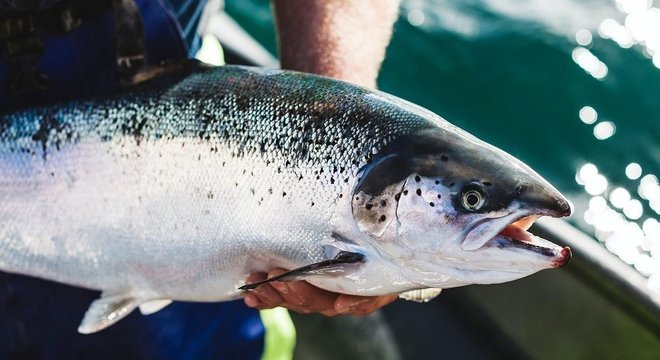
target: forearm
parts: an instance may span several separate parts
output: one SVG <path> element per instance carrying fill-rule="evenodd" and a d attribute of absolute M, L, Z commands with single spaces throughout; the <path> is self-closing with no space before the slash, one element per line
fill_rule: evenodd
<path fill-rule="evenodd" d="M 273 0 L 278 28 L 281 63 L 282 68 L 308 72 L 332 77 L 368 87 L 375 87 L 377 75 L 392 33 L 392 26 L 397 16 L 399 0 Z M 302 281 L 286 283 L 275 281 L 258 287 L 252 292 L 243 294 L 247 306 L 263 309 L 281 306 L 302 313 L 318 312 L 327 316 L 342 314 L 366 315 L 397 299 L 397 294 L 374 297 L 363 297 L 329 292 Z M 251 283 L 282 274 L 285 269 L 276 269 L 267 274 L 254 274 L 246 283 Z"/>
<path fill-rule="evenodd" d="M 392 31 L 392 26 L 397 17 L 399 0 L 273 0 L 278 31 L 281 64 L 282 68 L 314 73 L 347 81 L 360 85 L 375 88 L 376 80 Z"/>

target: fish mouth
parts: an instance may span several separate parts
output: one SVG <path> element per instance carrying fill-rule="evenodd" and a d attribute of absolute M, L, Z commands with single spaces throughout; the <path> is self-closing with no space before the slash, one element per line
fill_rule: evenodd
<path fill-rule="evenodd" d="M 564 267 L 572 257 L 572 253 L 570 248 L 566 246 L 562 247 L 529 232 L 528 230 L 533 224 L 537 220 L 544 214 L 534 214 L 521 217 L 502 227 L 496 235 L 485 243 L 483 247 L 496 247 L 500 249 L 506 248 L 519 249 L 536 253 L 550 259 L 550 266 L 554 268 Z"/>

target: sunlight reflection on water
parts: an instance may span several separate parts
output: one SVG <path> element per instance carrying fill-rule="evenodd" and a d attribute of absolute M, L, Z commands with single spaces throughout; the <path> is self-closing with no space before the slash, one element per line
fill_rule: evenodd
<path fill-rule="evenodd" d="M 616 5 L 619 10 L 626 14 L 623 24 L 613 19 L 609 18 L 602 21 L 598 28 L 598 32 L 601 37 L 615 41 L 621 48 L 629 48 L 634 45 L 640 45 L 644 54 L 648 57 L 652 58 L 653 64 L 660 69 L 660 9 L 652 6 L 652 1 L 646 0 L 616 0 Z"/>
<path fill-rule="evenodd" d="M 649 286 L 653 288 L 652 284 L 660 285 L 658 278 L 660 274 L 660 223 L 656 217 L 660 213 L 649 205 L 656 213 L 655 215 L 645 209 L 642 200 L 648 200 L 649 204 L 660 199 L 660 185 L 655 175 L 648 174 L 641 178 L 637 192 L 630 191 L 624 186 L 611 186 L 606 176 L 600 173 L 596 165 L 588 163 L 581 166 L 576 173 L 576 180 L 578 184 L 583 185 L 586 192 L 591 195 L 587 209 L 582 215 L 585 222 L 593 227 L 596 238 L 606 246 L 608 250 L 620 257 L 625 262 L 633 266 L 643 275 L 649 278 Z M 632 181 L 638 179 L 642 169 L 638 164 L 632 163 L 627 166 L 625 170 L 628 176 Z M 660 290 L 658 286 L 654 291 Z"/>
<path fill-rule="evenodd" d="M 587 49 L 583 47 L 576 47 L 572 53 L 572 57 L 576 64 L 577 64 L 588 73 L 597 79 L 602 79 L 607 75 L 608 71 L 608 67 L 592 53 Z"/>
<path fill-rule="evenodd" d="M 631 132 L 631 119 L 624 117 L 642 113 L 645 108 L 651 114 L 658 108 L 627 99 L 630 89 L 621 84 L 636 79 L 629 76 L 636 73 L 623 68 L 632 65 L 631 59 L 648 64 L 648 68 L 639 71 L 656 71 L 660 66 L 660 11 L 651 0 L 615 0 L 591 3 L 575 2 L 568 6 L 559 6 L 553 2 L 541 1 L 490 0 L 467 2 L 409 0 L 404 2 L 404 15 L 407 22 L 422 31 L 447 36 L 455 34 L 468 45 L 503 35 L 514 40 L 521 34 L 532 37 L 540 33 L 551 34 L 544 43 L 559 43 L 564 56 L 589 75 L 574 80 L 586 85 L 565 85 L 568 92 L 578 89 L 584 91 L 565 97 L 580 105 L 575 109 L 579 126 L 588 126 L 590 130 L 581 140 L 569 135 L 570 141 L 590 143 L 593 147 L 582 153 L 579 146 L 569 146 L 572 156 L 587 160 L 575 169 L 575 180 L 581 187 L 575 199 L 585 207 L 579 207 L 574 220 L 608 249 L 648 278 L 650 288 L 660 292 L 660 186 L 658 182 L 659 171 L 655 163 L 646 156 L 657 148 L 653 139 L 650 144 L 645 136 L 652 137 L 656 130 L 652 128 Z M 635 152 L 621 153 L 620 158 L 607 155 L 634 144 L 648 152 L 635 159 Z M 652 89 L 653 83 L 638 85 Z M 530 29 L 544 29 L 529 35 Z M 605 102 L 620 98 L 621 103 Z M 620 111 L 626 107 L 638 107 L 627 111 Z M 602 153 L 586 155 L 596 149 Z M 446 60 L 443 65 L 452 64 L 451 60 Z M 500 56 L 511 61 L 504 53 Z M 495 63 L 499 59 L 488 59 Z"/>
<path fill-rule="evenodd" d="M 576 180 L 590 197 L 586 211 L 582 215 L 584 221 L 593 227 L 596 238 L 621 259 L 636 268 L 640 273 L 648 278 L 649 288 L 660 293 L 660 223 L 657 218 L 660 213 L 660 187 L 657 176 L 653 174 L 643 174 L 643 169 L 637 162 L 631 162 L 624 169 L 626 177 L 632 182 L 625 184 L 612 184 L 606 175 L 599 172 L 597 165 L 590 163 L 583 164 L 576 172 Z M 611 18 L 604 18 L 597 27 L 597 35 L 604 39 L 612 40 L 620 47 L 626 49 L 636 47 L 660 69 L 660 9 L 652 7 L 652 1 L 644 0 L 616 0 L 616 8 L 625 14 L 623 23 Z M 578 46 L 573 50 L 572 57 L 576 63 L 595 78 L 601 79 L 608 74 L 599 66 L 607 67 L 587 48 L 592 44 L 594 35 L 589 29 L 580 29 L 575 34 L 575 41 Z M 598 111 L 590 106 L 584 106 L 579 110 L 578 117 L 584 124 L 593 125 L 593 136 L 600 140 L 606 140 L 616 133 L 616 125 L 610 121 L 601 121 L 597 123 Z"/>

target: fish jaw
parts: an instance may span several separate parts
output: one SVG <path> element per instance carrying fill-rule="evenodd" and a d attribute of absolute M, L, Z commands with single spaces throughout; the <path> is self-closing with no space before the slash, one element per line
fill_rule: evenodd
<path fill-rule="evenodd" d="M 567 246 L 562 247 L 538 236 L 531 234 L 527 230 L 540 215 L 527 217 L 508 225 L 494 237 L 483 246 L 488 247 L 496 247 L 500 249 L 509 248 L 518 248 L 534 252 L 545 257 L 545 262 L 550 262 L 549 268 L 557 268 L 565 266 L 571 260 L 572 256 L 571 249 Z"/>
<path fill-rule="evenodd" d="M 543 270 L 563 267 L 571 260 L 572 253 L 569 247 L 562 247 L 539 237 L 528 233 L 530 237 L 523 241 L 510 236 L 498 235 L 492 238 L 478 250 L 467 252 L 460 250 L 453 252 L 447 249 L 442 252 L 418 252 L 414 257 L 406 256 L 395 256 L 401 271 L 410 282 L 431 288 L 448 288 L 476 284 L 495 284 L 517 280 Z"/>
<path fill-rule="evenodd" d="M 491 239 L 482 247 L 482 251 L 488 251 L 492 248 L 499 252 L 505 251 L 498 256 L 506 258 L 508 257 L 512 263 L 520 264 L 529 263 L 529 269 L 535 271 L 546 269 L 557 268 L 565 266 L 571 259 L 572 253 L 569 247 L 562 247 L 540 237 L 527 233 L 525 240 L 520 240 L 515 237 L 502 235 L 498 235 Z"/>
<path fill-rule="evenodd" d="M 507 258 L 522 269 L 527 263 L 532 271 L 562 267 L 570 261 L 572 254 L 570 248 L 559 246 L 547 240 L 537 236 L 527 231 L 533 224 L 537 220 L 543 216 L 560 217 L 571 215 L 572 207 L 568 201 L 558 192 L 546 197 L 544 204 L 536 200 L 527 202 L 522 199 L 512 202 L 510 208 L 514 210 L 506 215 L 499 217 L 482 219 L 476 225 L 469 227 L 461 246 L 462 250 L 478 252 L 491 252 L 496 251 L 501 253 L 498 257 Z"/>
<path fill-rule="evenodd" d="M 571 260 L 572 253 L 569 247 L 562 247 L 527 231 L 534 221 L 543 216 L 559 217 L 556 212 L 542 209 L 528 209 L 517 204 L 512 204 L 516 210 L 505 216 L 484 219 L 476 226 L 468 227 L 466 238 L 476 232 L 481 239 L 479 248 L 466 250 L 463 246 L 465 239 L 459 246 L 447 244 L 442 248 L 441 255 L 446 258 L 441 259 L 436 255 L 435 259 L 443 270 L 438 270 L 439 273 L 450 274 L 455 280 L 469 284 L 490 284 L 516 280 L 530 275 L 542 270 L 564 267 Z"/>

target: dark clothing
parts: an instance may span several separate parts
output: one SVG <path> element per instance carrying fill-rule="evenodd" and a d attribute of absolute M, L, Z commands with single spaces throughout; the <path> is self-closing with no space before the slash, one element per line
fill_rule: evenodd
<path fill-rule="evenodd" d="M 263 350 L 263 328 L 257 312 L 244 306 L 240 301 L 225 303 L 193 303 L 175 302 L 155 314 L 144 316 L 136 311 L 109 328 L 95 334 L 85 335 L 78 334 L 77 328 L 88 306 L 99 296 L 99 292 L 82 289 L 28 277 L 0 273 L 0 359 L 259 359 Z"/>
<path fill-rule="evenodd" d="M 0 359 L 193 359 L 257 359 L 262 355 L 264 330 L 257 311 L 247 308 L 240 301 L 227 303 L 191 303 L 175 302 L 155 314 L 143 316 L 136 311 L 113 326 L 96 334 L 84 335 L 77 334 L 77 328 L 88 307 L 101 293 L 28 277 L 0 272 Z M 5 60 L 0 60 L 0 109 L 30 106 L 76 97 L 100 95 L 118 90 L 118 81 L 115 56 L 113 9 L 109 8 L 80 23 L 79 27 L 65 34 L 39 35 L 45 47 L 39 62 L 39 70 L 48 76 L 48 89 L 37 93 L 17 95 L 8 91 L 6 85 L 12 70 Z M 189 46 L 195 48 L 199 41 L 195 31 L 205 2 L 188 0 L 172 0 L 168 5 L 159 0 L 137 0 L 144 21 L 148 63 L 156 65 L 164 61 L 185 59 L 189 54 Z M 18 9 L 0 0 L 0 17 L 14 15 L 22 11 L 51 7 L 56 1 L 51 0 L 13 1 L 29 8 Z M 183 26 L 178 26 L 177 17 Z"/>
<path fill-rule="evenodd" d="M 13 70 L 5 60 L 0 61 L 0 109 L 15 108 L 84 96 L 91 96 L 105 94 L 115 91 L 118 86 L 118 80 L 116 60 L 114 19 L 112 8 L 108 6 L 105 11 L 99 11 L 82 20 L 79 27 L 67 33 L 55 33 L 39 34 L 39 40 L 43 43 L 44 51 L 38 61 L 38 70 L 48 77 L 48 90 L 21 94 L 15 94 L 9 91 L 8 84 Z M 144 21 L 148 63 L 154 65 L 170 60 L 183 59 L 188 56 L 188 46 L 182 39 L 181 29 L 171 10 L 161 0 L 138 0 L 138 4 Z M 183 5 L 192 1 L 177 1 Z M 193 24 L 186 27 L 197 27 L 194 20 Z M 183 11 L 182 15 L 194 15 Z M 194 40 L 194 33 L 188 37 Z"/>

